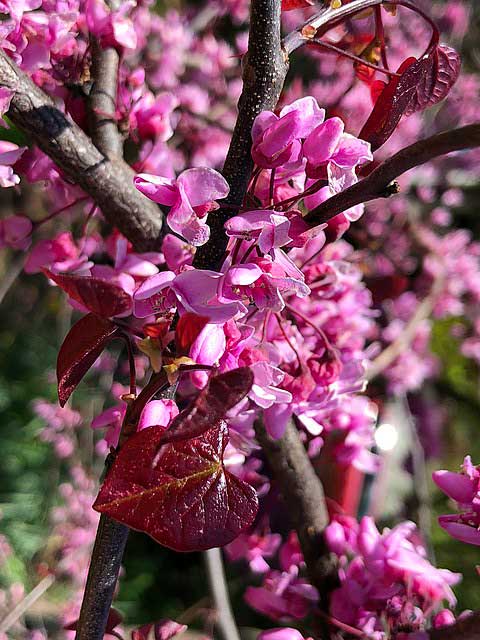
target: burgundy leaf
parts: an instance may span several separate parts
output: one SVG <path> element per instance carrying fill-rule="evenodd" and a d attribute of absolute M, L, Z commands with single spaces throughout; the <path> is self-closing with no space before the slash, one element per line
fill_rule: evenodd
<path fill-rule="evenodd" d="M 223 454 L 228 438 L 228 432 L 225 422 L 221 421 L 200 437 L 162 446 L 163 429 L 156 427 L 147 428 L 133 435 L 122 448 L 111 468 L 93 506 L 95 510 L 104 513 L 134 529 L 145 532 L 161 544 L 178 551 L 199 551 L 228 544 L 254 521 L 258 508 L 258 500 L 254 489 L 225 470 L 223 463 Z"/>
<path fill-rule="evenodd" d="M 363 139 L 371 143 L 373 151 L 383 145 L 392 134 L 406 109 L 411 101 L 416 89 L 416 83 L 421 74 L 422 66 L 419 61 L 414 58 L 408 58 L 402 63 L 397 71 L 402 77 L 393 77 L 381 92 L 367 121 L 359 134 L 359 138 Z"/>
<path fill-rule="evenodd" d="M 282 6 L 281 4 L 282 11 L 286 11 L 305 8 L 312 6 L 314 4 L 314 0 L 282 0 Z"/>
<path fill-rule="evenodd" d="M 175 331 L 175 339 L 178 355 L 188 354 L 190 348 L 200 333 L 209 321 L 209 318 L 188 312 L 183 315 L 178 321 Z"/>
<path fill-rule="evenodd" d="M 250 390 L 253 383 L 253 373 L 249 367 L 242 367 L 210 378 L 209 382 L 192 403 L 173 420 L 169 428 L 165 433 L 163 443 L 173 442 L 196 437 L 202 434 L 225 417 L 226 413 L 245 397 Z"/>
<path fill-rule="evenodd" d="M 90 311 L 104 318 L 107 318 L 123 314 L 131 310 L 132 304 L 131 297 L 121 288 L 107 281 L 98 278 L 82 276 L 61 274 L 55 274 L 44 268 L 44 273 L 69 295 L 72 299 L 86 307 Z"/>
<path fill-rule="evenodd" d="M 57 360 L 57 375 L 59 403 L 63 407 L 73 391 L 102 352 L 109 340 L 113 339 L 118 330 L 115 324 L 108 320 L 92 314 L 88 314 L 82 318 L 72 327 L 64 340 L 59 352 Z"/>
<path fill-rule="evenodd" d="M 122 614 L 118 611 L 112 607 L 109 612 L 105 631 L 105 635 L 111 635 L 111 632 L 122 622 L 123 618 Z M 66 630 L 77 631 L 78 620 L 77 620 L 64 626 L 64 629 Z"/>
<path fill-rule="evenodd" d="M 411 102 L 405 112 L 406 117 L 407 116 L 438 103 L 446 97 L 458 78 L 460 72 L 461 64 L 460 56 L 454 49 L 442 44 L 440 44 L 431 51 L 425 58 L 424 73 L 417 85 L 415 94 Z"/>

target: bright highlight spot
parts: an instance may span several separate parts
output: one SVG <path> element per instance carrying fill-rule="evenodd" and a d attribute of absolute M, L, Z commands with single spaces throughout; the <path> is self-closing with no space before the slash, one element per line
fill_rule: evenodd
<path fill-rule="evenodd" d="M 397 430 L 392 424 L 384 423 L 379 425 L 375 432 L 374 438 L 377 446 L 381 451 L 390 451 L 394 449 L 398 441 L 399 435 Z"/>

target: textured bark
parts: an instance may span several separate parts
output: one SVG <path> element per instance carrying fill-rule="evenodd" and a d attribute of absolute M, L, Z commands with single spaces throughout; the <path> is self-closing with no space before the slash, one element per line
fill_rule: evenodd
<path fill-rule="evenodd" d="M 156 248 L 159 239 L 162 223 L 162 215 L 160 209 L 137 190 L 133 184 L 134 172 L 122 159 L 110 160 L 98 150 L 84 131 L 57 109 L 52 99 L 48 96 L 0 50 L 0 86 L 9 88 L 14 92 L 8 113 L 9 119 L 47 154 L 70 180 L 84 189 L 97 203 L 108 222 L 117 227 L 135 246 L 137 250 L 146 250 Z"/>
<path fill-rule="evenodd" d="M 391 196 L 398 192 L 398 187 L 391 183 L 405 172 L 443 155 L 456 151 L 474 148 L 480 146 L 480 122 L 456 129 L 441 133 L 415 143 L 403 149 L 379 165 L 365 178 L 347 189 L 332 197 L 309 212 L 304 219 L 312 226 L 327 222 L 332 218 L 353 206 L 379 198 Z"/>
<path fill-rule="evenodd" d="M 129 528 L 103 514 L 100 518 L 90 565 L 81 611 L 77 625 L 75 640 L 103 640 L 107 621 L 117 582 L 125 548 L 129 532 Z"/>
<path fill-rule="evenodd" d="M 281 93 L 288 68 L 288 58 L 281 44 L 281 0 L 252 0 L 248 51 L 243 60 L 243 90 L 238 104 L 239 112 L 226 160 L 222 172 L 230 187 L 230 192 L 224 203 L 230 205 L 241 205 L 246 193 L 253 166 L 251 155 L 251 130 L 254 119 L 261 111 L 274 109 Z M 197 250 L 194 263 L 197 268 L 206 269 L 218 269 L 226 248 L 228 239 L 224 231 L 224 224 L 233 214 L 231 208 L 223 207 L 210 214 L 208 222 L 211 229 L 210 241 Z"/>
<path fill-rule="evenodd" d="M 293 422 L 289 422 L 283 436 L 275 440 L 268 435 L 261 421 L 256 421 L 255 426 L 256 437 L 260 444 L 278 485 L 287 508 L 289 517 L 297 532 L 311 582 L 320 592 L 320 606 L 324 611 L 328 611 L 328 595 L 336 585 L 336 564 L 333 555 L 329 553 L 322 535 L 329 521 L 324 492 L 321 482 L 314 469 Z"/>
<path fill-rule="evenodd" d="M 90 102 L 91 136 L 97 148 L 109 158 L 117 157 L 122 158 L 123 142 L 114 117 L 116 112 L 119 62 L 119 53 L 112 47 L 102 49 L 98 43 L 94 41 L 93 46 L 92 69 L 93 84 L 89 95 Z"/>

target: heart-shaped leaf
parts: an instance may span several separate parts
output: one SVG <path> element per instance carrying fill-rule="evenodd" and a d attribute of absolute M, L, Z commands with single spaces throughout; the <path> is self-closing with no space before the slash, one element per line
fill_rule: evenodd
<path fill-rule="evenodd" d="M 227 412 L 245 397 L 250 390 L 254 380 L 253 373 L 249 367 L 243 367 L 212 377 L 205 388 L 201 390 L 195 400 L 173 420 L 168 430 L 165 434 L 164 442 L 173 442 L 196 437 L 200 435 L 224 418 Z"/>
<path fill-rule="evenodd" d="M 413 96 L 416 88 L 413 80 L 419 75 L 418 62 L 415 58 L 408 58 L 402 64 L 397 71 L 402 77 L 392 77 L 378 97 L 370 115 L 358 136 L 358 137 L 371 143 L 372 150 L 376 150 L 391 136 Z M 409 72 L 413 68 L 413 72 Z"/>
<path fill-rule="evenodd" d="M 107 318 L 126 313 L 131 310 L 132 306 L 131 297 L 121 288 L 107 281 L 98 278 L 65 274 L 55 274 L 45 269 L 44 273 L 69 295 L 72 299 L 81 304 L 90 311 L 104 318 Z"/>
<path fill-rule="evenodd" d="M 444 99 L 457 79 L 460 71 L 461 62 L 459 56 L 455 50 L 444 45 L 436 45 L 420 59 L 409 58 L 402 63 L 397 72 L 401 77 L 392 77 L 378 97 L 373 110 L 361 131 L 359 137 L 370 142 L 374 151 L 384 144 L 392 134 L 403 115 L 407 116 L 433 105 Z"/>
<path fill-rule="evenodd" d="M 157 427 L 151 427 L 138 432 L 129 439 L 120 451 L 107 476 L 93 507 L 97 511 L 104 513 L 134 529 L 145 532 L 161 544 L 178 551 L 199 551 L 228 544 L 253 522 L 258 509 L 258 500 L 254 489 L 228 472 L 223 466 L 223 454 L 228 438 L 226 423 L 222 421 L 199 437 L 162 446 L 164 430 Z"/>
<path fill-rule="evenodd" d="M 57 360 L 57 376 L 59 403 L 63 407 L 73 391 L 102 352 L 109 341 L 114 338 L 118 330 L 115 324 L 108 320 L 92 314 L 88 314 L 82 318 L 72 327 L 64 340 L 59 352 Z"/>

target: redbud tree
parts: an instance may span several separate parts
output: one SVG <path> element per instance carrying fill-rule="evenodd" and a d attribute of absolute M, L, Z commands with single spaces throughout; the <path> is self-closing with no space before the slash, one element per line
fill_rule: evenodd
<path fill-rule="evenodd" d="M 477 638 L 480 633 L 480 612 L 456 612 L 454 589 L 462 576 L 434 564 L 423 517 L 381 530 L 359 501 L 368 499 L 367 480 L 380 483 L 385 456 L 399 438 L 394 426 L 378 419 L 393 404 L 412 427 L 411 448 L 415 491 L 420 492 L 419 469 L 429 454 L 429 425 L 441 423 L 436 402 L 428 404 L 419 393 L 442 369 L 429 346 L 433 319 L 457 319 L 452 328 L 465 357 L 480 362 L 480 245 L 451 221 L 474 177 L 480 139 L 478 78 L 463 68 L 459 52 L 470 19 L 467 2 L 438 3 L 401 0 L 215 0 L 159 9 L 148 0 L 0 0 L 0 105 L 3 124 L 0 146 L 0 186 L 12 192 L 38 194 L 43 212 L 16 209 L 0 221 L 0 243 L 8 255 L 20 254 L 26 274 L 43 273 L 49 284 L 62 290 L 76 316 L 57 353 L 58 407 L 37 399 L 34 409 L 47 425 L 41 435 L 70 466 L 71 484 L 63 487 L 64 506 L 54 514 L 56 532 L 63 540 L 61 570 L 70 574 L 78 592 L 62 616 L 66 636 L 84 640 L 127 636 L 113 601 L 130 528 L 177 552 L 203 551 L 216 613 L 216 632 L 225 640 L 239 639 L 223 573 L 221 547 L 228 562 L 245 564 L 252 579 L 243 596 L 247 604 L 270 621 L 260 640 Z M 440 517 L 439 525 L 462 544 L 480 545 L 479 470 L 467 455 L 459 472 L 435 471 L 434 481 L 458 506 L 456 513 Z M 110 383 L 99 387 L 108 408 L 94 417 L 91 427 L 99 431 L 96 452 L 106 460 L 102 478 L 94 478 L 78 463 L 73 430 L 90 428 L 70 398 L 84 378 L 108 371 Z M 133 640 L 168 639 L 186 631 L 181 621 L 163 620 L 135 628 Z M 0 636 L 18 625 L 19 615 L 7 614 L 0 623 Z"/>

